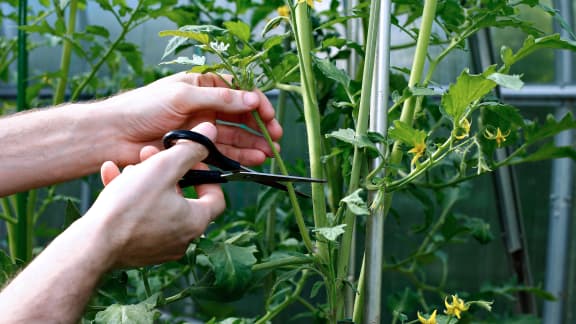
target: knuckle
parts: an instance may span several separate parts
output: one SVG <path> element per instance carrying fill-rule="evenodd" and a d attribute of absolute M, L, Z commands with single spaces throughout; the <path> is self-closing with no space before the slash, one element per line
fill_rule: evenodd
<path fill-rule="evenodd" d="M 177 83 L 170 87 L 170 95 L 175 103 L 180 104 L 185 103 L 187 100 L 189 92 L 189 87 L 184 83 Z"/>
<path fill-rule="evenodd" d="M 225 88 L 218 88 L 217 93 L 217 97 L 222 101 L 227 104 L 233 103 L 235 95 L 233 91 L 233 90 Z"/>

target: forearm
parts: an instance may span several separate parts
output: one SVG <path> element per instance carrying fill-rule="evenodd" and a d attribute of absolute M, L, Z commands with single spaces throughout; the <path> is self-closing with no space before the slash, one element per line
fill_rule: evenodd
<path fill-rule="evenodd" d="M 102 275 L 110 268 L 112 261 L 109 255 L 105 253 L 105 240 L 98 224 L 86 224 L 84 218 L 74 223 L 71 227 L 58 237 L 0 293 L 0 314 L 2 314 L 1 323 L 77 323 Z"/>
<path fill-rule="evenodd" d="M 103 161 L 120 156 L 111 149 L 118 149 L 118 145 L 114 142 L 117 135 L 116 128 L 110 125 L 114 120 L 109 108 L 100 103 L 74 104 L 53 108 L 42 109 L 13 115 L 0 119 L 0 180 L 0 196 L 69 180 L 96 172 Z"/>

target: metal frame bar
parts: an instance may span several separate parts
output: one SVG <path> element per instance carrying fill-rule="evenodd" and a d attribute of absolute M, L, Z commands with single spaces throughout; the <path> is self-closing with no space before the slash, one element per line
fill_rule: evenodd
<path fill-rule="evenodd" d="M 381 323 L 382 285 L 382 275 L 384 240 L 384 224 L 385 216 L 383 210 L 376 210 L 368 217 L 366 227 L 366 267 L 365 294 L 363 316 L 363 322 L 373 324 Z M 391 29 L 391 0 L 382 0 L 380 7 L 379 18 L 376 68 L 373 85 L 374 89 L 372 98 L 373 102 L 370 113 L 370 130 L 386 136 L 387 128 L 387 112 L 389 92 L 390 49 Z M 375 159 L 372 163 L 374 167 L 378 167 L 382 159 Z"/>
<path fill-rule="evenodd" d="M 566 302 L 568 294 L 567 290 L 572 288 L 566 285 L 568 274 L 568 255 L 573 207 L 572 198 L 574 194 L 574 162 L 568 158 L 553 160 L 552 170 L 549 223 L 545 283 L 545 289 L 556 297 L 557 301 L 545 301 L 543 307 L 543 324 L 557 324 L 564 322 Z M 556 82 L 561 85 L 571 84 L 574 80 L 573 70 L 574 66 L 572 53 L 567 51 L 558 51 L 556 55 Z M 554 4 L 569 26 L 574 27 L 572 0 L 555 0 Z M 574 131 L 566 131 L 559 134 L 555 137 L 555 145 L 572 145 L 574 138 Z M 573 98 L 563 98 L 562 105 L 556 109 L 556 116 L 561 117 L 573 110 Z M 563 37 L 569 37 L 568 33 L 556 25 L 555 27 Z"/>
<path fill-rule="evenodd" d="M 503 167 L 496 170 L 492 175 L 493 182 L 497 204 L 498 214 L 503 233 L 503 237 L 507 252 L 509 262 L 515 275 L 516 275 L 518 282 L 524 285 L 532 285 L 532 275 L 530 269 L 530 264 L 526 241 L 521 209 L 521 205 L 514 167 Z M 490 30 L 484 29 L 472 37 L 470 41 L 472 56 L 472 62 L 475 72 L 480 72 L 495 62 L 490 34 Z M 524 292 L 518 292 L 518 308 L 523 313 L 529 313 L 536 314 L 537 310 L 535 297 L 531 294 Z M 495 154 L 497 160 L 505 159 L 509 153 L 507 149 L 498 149 Z M 498 86 L 495 91 L 497 96 L 501 98 L 501 90 Z"/>

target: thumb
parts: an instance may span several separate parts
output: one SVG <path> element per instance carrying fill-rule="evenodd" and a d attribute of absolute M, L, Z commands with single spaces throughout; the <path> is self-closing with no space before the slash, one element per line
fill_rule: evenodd
<path fill-rule="evenodd" d="M 186 172 L 207 157 L 208 153 L 207 149 L 201 144 L 191 141 L 181 139 L 177 141 L 176 145 L 165 151 L 160 153 L 168 160 L 170 165 L 166 174 L 169 179 L 174 180 L 179 180 Z M 217 130 L 215 126 L 207 121 L 194 127 L 192 131 L 202 134 L 211 140 L 215 139 L 217 134 Z"/>
<path fill-rule="evenodd" d="M 118 167 L 114 162 L 110 161 L 107 161 L 102 164 L 100 173 L 101 175 L 101 179 L 104 186 L 106 186 L 121 173 Z"/>

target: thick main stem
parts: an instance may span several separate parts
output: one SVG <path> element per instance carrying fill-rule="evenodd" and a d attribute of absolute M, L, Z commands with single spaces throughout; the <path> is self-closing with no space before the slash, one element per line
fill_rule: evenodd
<path fill-rule="evenodd" d="M 426 59 L 428 50 L 430 37 L 437 6 L 437 0 L 426 0 L 424 7 L 423 16 L 417 41 L 417 46 L 415 51 L 415 55 L 409 80 L 408 87 L 413 87 L 419 83 L 422 79 Z M 400 120 L 409 125 L 413 124 L 415 105 L 415 99 L 412 97 L 404 102 L 403 108 L 401 114 Z M 403 154 L 400 141 L 396 141 L 393 146 L 389 162 L 390 165 L 398 165 L 402 160 Z M 384 216 L 388 213 L 392 203 L 393 193 L 386 193 L 383 204 Z"/>
<path fill-rule="evenodd" d="M 64 39 L 61 59 L 60 66 L 60 75 L 53 100 L 54 106 L 63 102 L 65 98 L 65 93 L 67 86 L 70 67 L 72 48 L 72 40 L 73 34 L 75 30 L 76 24 L 76 20 L 78 8 L 78 0 L 73 0 L 70 2 L 69 17 L 67 24 L 66 36 Z"/>
<path fill-rule="evenodd" d="M 308 6 L 306 2 L 301 2 L 296 5 L 295 10 L 296 30 L 295 35 L 298 48 L 300 71 L 303 95 L 303 102 L 310 163 L 311 177 L 316 178 L 323 178 L 323 168 L 321 159 L 322 153 L 322 139 L 320 131 L 320 114 L 316 97 L 314 76 L 312 68 L 312 58 L 311 60 L 312 44 L 310 18 L 308 11 Z M 324 227 L 328 225 L 326 214 L 325 196 L 323 184 L 319 183 L 312 183 L 312 198 L 315 227 Z M 319 252 L 321 257 L 325 262 L 327 254 L 325 250 L 324 244 L 319 244 Z"/>
<path fill-rule="evenodd" d="M 366 53 L 363 74 L 363 81 L 359 107 L 358 117 L 355 134 L 359 138 L 366 135 L 368 128 L 373 75 L 374 73 L 373 69 L 375 62 L 376 47 L 375 46 L 377 33 L 376 30 L 376 21 L 380 6 L 380 1 L 372 1 L 371 5 L 367 39 L 366 44 Z M 344 279 L 347 275 L 351 250 L 351 244 L 353 236 L 353 229 L 355 225 L 355 215 L 348 211 L 346 211 L 344 223 L 347 229 L 342 238 L 340 252 L 338 257 L 337 276 L 340 280 Z M 355 146 L 348 193 L 352 193 L 359 187 L 362 163 L 365 157 L 364 150 Z M 344 284 L 340 283 L 338 286 L 342 288 Z M 339 311 L 340 315 L 343 312 Z"/>

